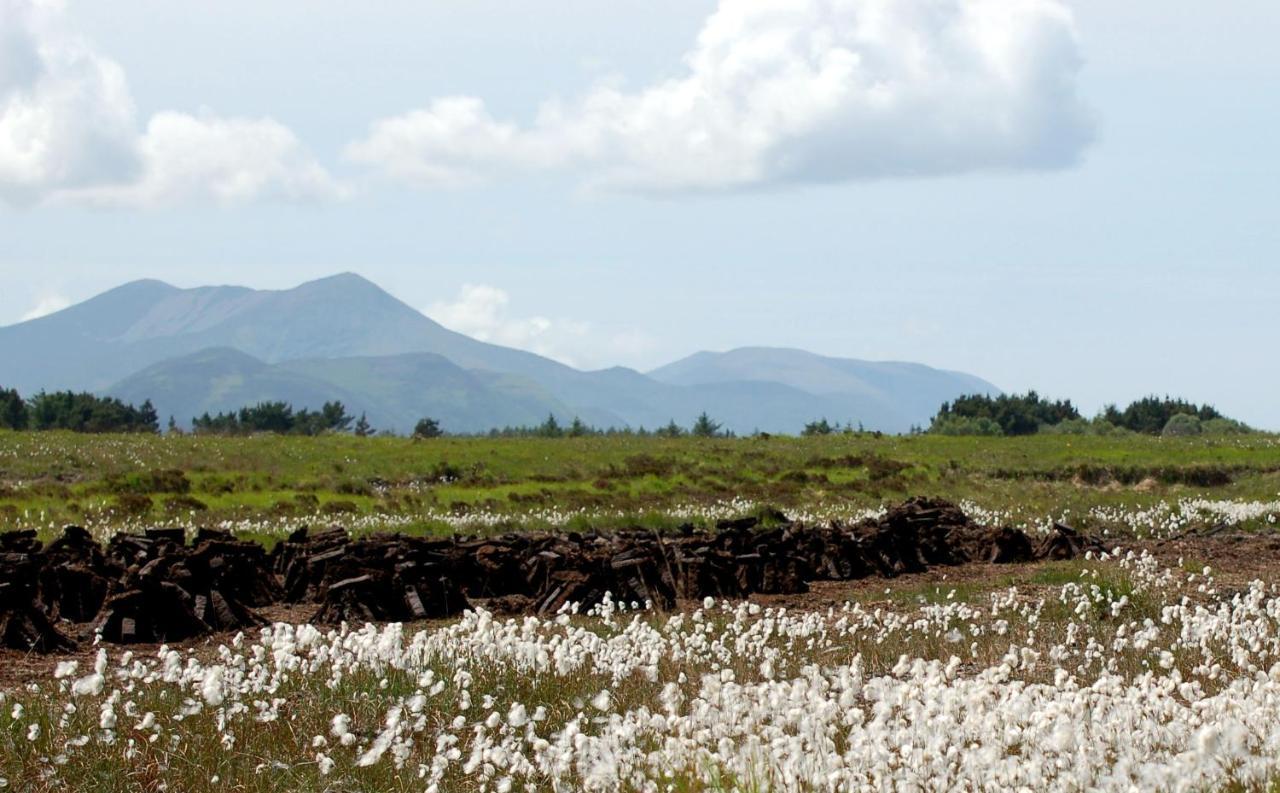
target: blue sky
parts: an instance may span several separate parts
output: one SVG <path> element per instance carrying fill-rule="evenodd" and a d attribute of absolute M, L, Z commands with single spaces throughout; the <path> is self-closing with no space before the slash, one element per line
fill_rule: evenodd
<path fill-rule="evenodd" d="M 698 350 L 757 344 L 794 346 L 843 357 L 914 360 L 978 374 L 1009 390 L 1032 388 L 1094 408 L 1154 391 L 1187 395 L 1260 425 L 1280 429 L 1280 368 L 1270 363 L 1280 337 L 1277 137 L 1280 7 L 1270 2 L 979 0 L 691 0 L 349 4 L 319 0 L 199 3 L 0 0 L 0 324 L 84 298 L 129 279 L 154 276 L 182 286 L 227 282 L 274 289 L 342 270 L 358 271 L 451 327 L 590 367 L 620 363 L 644 369 Z"/>

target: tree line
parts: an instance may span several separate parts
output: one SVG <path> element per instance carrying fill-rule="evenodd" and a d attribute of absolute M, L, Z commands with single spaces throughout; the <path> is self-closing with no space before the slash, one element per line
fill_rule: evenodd
<path fill-rule="evenodd" d="M 996 397 L 980 394 L 964 396 L 943 404 L 926 431 L 936 434 L 960 435 L 1015 436 L 1041 433 L 1106 435 L 1127 432 L 1154 435 L 1233 434 L 1253 432 L 1247 425 L 1224 416 L 1210 404 L 1200 405 L 1181 398 L 1148 396 L 1131 403 L 1123 409 L 1114 404 L 1108 405 L 1094 418 L 1085 418 L 1069 400 L 1049 400 L 1032 391 L 1023 394 L 1001 395 Z"/>
<path fill-rule="evenodd" d="M 319 411 L 313 411 L 306 408 L 295 411 L 291 404 L 281 401 L 267 401 L 233 411 L 211 415 L 207 412 L 192 419 L 192 430 L 195 434 L 242 435 L 261 433 L 310 436 L 351 431 L 355 435 L 363 437 L 373 434 L 373 429 L 363 412 L 358 419 L 348 414 L 344 405 L 339 401 L 326 402 Z"/>
<path fill-rule="evenodd" d="M 70 391 L 40 392 L 28 399 L 23 399 L 16 389 L 0 389 L 0 428 L 19 430 L 65 430 L 90 433 L 155 433 L 159 431 L 159 421 L 154 407 L 149 400 L 136 407 L 111 397 L 101 397 L 88 393 L 77 393 Z"/>
<path fill-rule="evenodd" d="M 1155 435 L 1233 434 L 1254 431 L 1244 424 L 1224 416 L 1210 404 L 1200 405 L 1181 398 L 1147 396 L 1122 408 L 1109 404 L 1093 418 L 1085 418 L 1070 400 L 1051 400 L 1031 390 L 1024 394 L 968 395 L 943 403 L 927 429 L 913 427 L 913 431 L 949 435 L 1012 436 L 1040 433 L 1105 435 L 1128 432 Z M 26 400 L 14 389 L 0 388 L 0 428 L 19 430 L 66 430 L 91 433 L 157 433 L 161 429 L 155 408 L 149 399 L 136 407 L 116 398 L 68 391 L 41 392 Z M 191 426 L 195 434 L 240 435 L 263 433 L 312 436 L 329 433 L 350 433 L 362 437 L 376 434 L 365 414 L 351 416 L 341 401 L 326 402 L 319 410 L 299 409 L 284 401 L 268 401 L 217 414 L 205 413 L 192 419 Z M 728 438 L 735 434 L 704 411 L 686 428 L 673 420 L 658 428 L 598 428 L 576 418 L 564 425 L 551 413 L 541 424 L 502 427 L 471 435 L 499 438 L 522 437 L 550 438 L 600 436 Z M 864 433 L 862 425 L 832 423 L 824 417 L 805 424 L 801 436 Z M 417 438 L 434 438 L 449 434 L 437 419 L 426 417 L 417 422 L 412 435 Z M 168 431 L 179 432 L 175 420 L 170 417 Z"/>
<path fill-rule="evenodd" d="M 65 430 L 90 433 L 159 433 L 160 425 L 156 410 L 149 399 L 137 408 L 116 398 L 68 391 L 48 393 L 43 391 L 26 400 L 14 388 L 0 388 L 0 429 L 23 430 Z M 360 437 L 374 435 L 375 431 L 364 413 L 357 417 L 348 413 L 343 403 L 337 400 L 324 403 L 319 410 L 297 409 L 285 401 L 266 401 L 225 412 L 205 413 L 191 419 L 191 432 L 201 435 L 239 436 L 263 433 L 312 436 L 330 433 L 350 433 Z M 540 425 L 508 426 L 474 434 L 492 437 L 543 437 L 550 438 L 623 435 L 646 437 L 733 437 L 733 433 L 703 411 L 687 429 L 672 420 L 665 426 L 650 430 L 643 428 L 596 428 L 576 417 L 567 425 L 562 425 L 552 413 Z M 415 426 L 412 436 L 416 438 L 435 438 L 448 434 L 439 421 L 425 416 Z M 175 419 L 170 416 L 167 427 L 169 432 L 180 432 Z"/>
<path fill-rule="evenodd" d="M 665 437 L 669 438 L 686 437 L 719 438 L 734 437 L 734 433 L 724 428 L 722 423 L 715 420 L 704 410 L 687 429 L 671 419 L 668 424 L 650 430 L 643 426 L 619 428 L 615 427 L 601 428 L 589 425 L 576 416 L 568 426 L 559 423 L 554 414 L 550 414 L 542 424 L 526 426 L 509 426 L 492 429 L 482 435 L 495 438 L 529 437 L 553 438 L 598 436 Z"/>

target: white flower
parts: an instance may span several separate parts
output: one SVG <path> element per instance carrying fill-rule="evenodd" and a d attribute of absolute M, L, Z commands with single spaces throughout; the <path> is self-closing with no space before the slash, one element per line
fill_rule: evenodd
<path fill-rule="evenodd" d="M 392 743 L 398 732 L 401 710 L 398 706 L 392 708 L 387 715 L 383 731 L 378 734 L 370 748 L 357 760 L 357 765 L 361 767 L 371 766 L 380 760 Z"/>
<path fill-rule="evenodd" d="M 76 680 L 72 685 L 72 693 L 77 696 L 97 696 L 101 694 L 105 685 L 105 677 L 100 673 L 96 672 Z"/>
<path fill-rule="evenodd" d="M 519 728 L 525 725 L 528 721 L 527 712 L 523 704 L 516 703 L 511 706 L 507 716 L 507 723 L 514 728 Z"/>
<path fill-rule="evenodd" d="M 340 738 L 349 733 L 350 723 L 350 717 L 346 714 L 336 714 L 331 721 L 331 733 L 335 738 Z"/>
<path fill-rule="evenodd" d="M 609 710 L 611 699 L 610 691 L 606 689 L 600 692 L 591 700 L 591 704 L 595 709 L 603 712 Z"/>
<path fill-rule="evenodd" d="M 201 694 L 206 703 L 213 707 L 221 706 L 224 701 L 223 684 L 224 668 L 220 666 L 213 666 L 206 670 L 201 686 Z"/>

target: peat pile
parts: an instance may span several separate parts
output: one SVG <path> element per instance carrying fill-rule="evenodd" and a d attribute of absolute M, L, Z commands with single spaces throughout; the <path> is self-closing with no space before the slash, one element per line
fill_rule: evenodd
<path fill-rule="evenodd" d="M 478 599 L 495 612 L 553 615 L 571 603 L 586 608 L 610 596 L 616 601 L 670 610 L 679 599 L 804 593 L 812 581 L 889 577 L 970 562 L 1003 563 L 1075 557 L 1101 544 L 1062 525 L 1036 543 L 1020 530 L 979 526 L 952 503 L 916 498 L 890 509 L 882 518 L 849 525 L 807 526 L 775 514 L 772 528 L 763 528 L 756 517 L 720 522 L 714 531 L 700 532 L 688 526 L 672 534 L 636 531 L 439 539 L 385 534 L 353 539 L 344 528 L 296 532 L 270 550 L 219 531 L 200 529 L 189 545 L 182 529 L 151 529 L 140 535 L 119 533 L 103 547 L 79 527 L 68 527 L 62 536 L 44 547 L 32 531 L 0 534 L 0 645 L 39 652 L 62 652 L 97 633 L 106 641 L 122 643 L 171 641 L 265 624 L 257 609 L 274 604 L 315 604 L 314 623 L 407 621 L 454 616 Z"/>

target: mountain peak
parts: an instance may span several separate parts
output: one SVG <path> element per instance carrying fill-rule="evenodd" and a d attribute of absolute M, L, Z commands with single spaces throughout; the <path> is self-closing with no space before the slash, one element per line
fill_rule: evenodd
<path fill-rule="evenodd" d="M 109 294 L 114 292 L 146 290 L 157 291 L 177 291 L 178 288 L 162 280 L 153 278 L 143 278 L 130 281 L 123 284 L 103 294 Z"/>
<path fill-rule="evenodd" d="M 299 290 L 316 287 L 329 286 L 372 288 L 380 291 L 385 291 L 374 282 L 354 272 L 346 271 L 304 282 L 293 289 Z"/>
<path fill-rule="evenodd" d="M 130 281 L 101 293 L 79 304 L 74 305 L 68 308 L 74 309 L 80 306 L 107 303 L 126 302 L 131 304 L 136 301 L 159 300 L 166 296 L 182 291 L 181 289 L 161 280 L 149 278 Z"/>
<path fill-rule="evenodd" d="M 282 290 L 276 294 L 291 301 L 304 300 L 318 300 L 327 304 L 333 303 L 353 309 L 359 305 L 365 311 L 378 311 L 394 314 L 407 312 L 420 313 L 369 279 L 352 272 L 343 272 L 302 283 L 290 289 Z"/>

